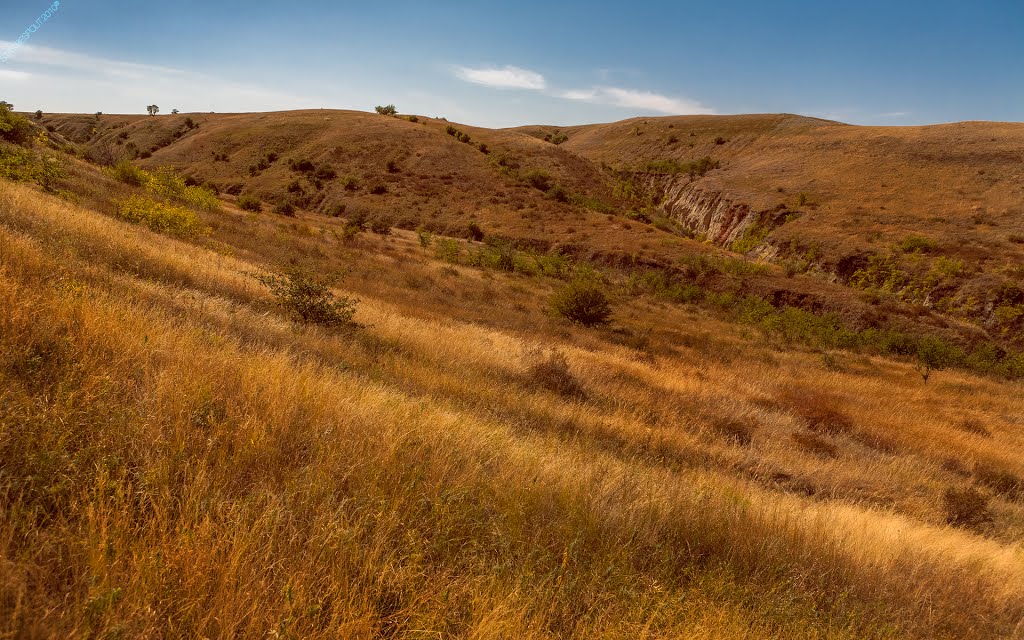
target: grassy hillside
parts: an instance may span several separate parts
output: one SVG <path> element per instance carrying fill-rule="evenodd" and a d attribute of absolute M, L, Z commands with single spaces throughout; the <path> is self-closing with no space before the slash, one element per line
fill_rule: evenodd
<path fill-rule="evenodd" d="M 266 211 L 284 206 L 331 216 L 376 218 L 403 229 L 423 228 L 448 237 L 504 239 L 521 248 L 580 257 L 616 266 L 652 266 L 679 273 L 681 256 L 717 254 L 714 247 L 755 257 L 776 266 L 752 291 L 777 305 L 780 299 L 812 312 L 837 312 L 858 330 L 873 326 L 878 315 L 904 317 L 947 332 L 970 353 L 981 340 L 1015 352 L 1024 348 L 1024 218 L 1020 174 L 1024 124 L 966 123 L 928 127 L 859 127 L 789 115 L 669 117 L 565 128 L 533 127 L 494 131 L 428 118 L 320 110 L 264 114 L 200 114 L 165 116 L 46 116 L 39 122 L 87 158 L 106 164 L 132 157 L 148 168 L 168 165 L 234 199 L 259 200 Z"/>
<path fill-rule="evenodd" d="M 85 636 L 492 637 L 920 638 L 1015 637 L 1024 614 L 1021 543 L 1024 527 L 1024 387 L 1001 376 L 942 369 L 923 382 L 918 361 L 881 348 L 881 332 L 848 334 L 843 326 L 771 296 L 832 292 L 888 322 L 954 333 L 976 330 L 889 300 L 874 306 L 848 287 L 756 262 L 648 225 L 623 228 L 622 218 L 541 196 L 542 207 L 591 220 L 674 242 L 678 273 L 653 265 L 620 265 L 400 228 L 354 229 L 349 218 L 300 209 L 292 215 L 240 210 L 231 196 L 211 207 L 171 181 L 148 177 L 134 187 L 120 173 L 65 157 L 55 181 L 34 187 L 50 152 L 34 147 L 21 172 L 25 185 L 0 178 L 0 604 L 2 631 L 17 637 Z M 353 326 L 329 328 L 298 322 L 259 279 L 297 266 L 335 282 L 334 294 L 357 299 Z M 611 325 L 585 329 L 549 313 L 549 299 L 574 281 L 601 287 L 612 303 Z M 420 127 L 437 138 L 424 138 L 424 158 L 469 152 L 442 127 L 353 114 L 372 127 Z M 499 131 L 492 142 L 558 159 L 563 146 Z M 232 130 L 195 116 L 199 125 L 150 159 Z M 289 179 L 285 166 L 233 177 L 255 193 L 258 179 Z M 64 117 L 52 136 L 73 140 L 88 117 Z M 141 129 L 164 119 L 125 119 L 122 128 Z M 477 215 L 489 237 L 501 219 Z M 519 180 L 497 170 L 487 180 Z M 314 143 L 298 152 L 321 159 Z M 349 206 L 373 200 L 361 192 Z"/>

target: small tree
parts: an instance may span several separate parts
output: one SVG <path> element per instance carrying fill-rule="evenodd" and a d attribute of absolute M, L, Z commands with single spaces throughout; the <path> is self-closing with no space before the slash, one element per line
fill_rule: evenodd
<path fill-rule="evenodd" d="M 179 114 L 179 110 L 175 108 L 176 109 L 172 109 L 172 115 L 176 115 Z"/>
<path fill-rule="evenodd" d="M 148 113 L 150 116 L 154 116 L 158 114 L 160 110 L 158 106 L 154 104 L 155 105 L 150 105 L 146 108 Z"/>
<path fill-rule="evenodd" d="M 35 113 L 35 117 L 37 120 L 41 120 L 43 118 L 43 114 L 42 110 L 37 110 Z"/>
<path fill-rule="evenodd" d="M 9 111 L 13 111 L 14 107 L 14 105 L 4 100 L 0 100 L 0 108 L 5 108 Z"/>
<path fill-rule="evenodd" d="M 926 385 L 933 371 L 943 370 L 951 364 L 953 357 L 951 348 L 942 340 L 934 336 L 924 336 L 917 345 L 917 361 L 914 366 L 915 370 L 920 374 Z"/>
<path fill-rule="evenodd" d="M 381 115 L 392 116 L 397 115 L 397 108 L 392 104 L 388 104 L 390 105 L 382 106 L 379 105 L 375 107 L 376 112 Z"/>
<path fill-rule="evenodd" d="M 352 298 L 336 296 L 331 292 L 329 285 L 325 280 L 303 269 L 292 267 L 277 273 L 255 276 L 257 280 L 270 289 L 279 304 L 283 308 L 298 321 L 304 324 L 313 324 L 333 328 L 351 328 L 356 326 L 353 320 L 358 301 Z"/>
<path fill-rule="evenodd" d="M 551 308 L 554 313 L 563 317 L 574 323 L 587 327 L 609 324 L 611 313 L 611 307 L 606 296 L 599 286 L 595 283 L 583 281 L 575 281 L 556 293 L 551 300 Z"/>

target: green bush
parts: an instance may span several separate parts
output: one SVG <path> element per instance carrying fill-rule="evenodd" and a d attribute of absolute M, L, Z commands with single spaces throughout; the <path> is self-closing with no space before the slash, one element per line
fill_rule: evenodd
<path fill-rule="evenodd" d="M 924 382 L 927 383 L 933 371 L 942 370 L 963 359 L 963 354 L 958 352 L 956 348 L 936 336 L 924 336 L 919 341 L 917 347 L 917 361 L 914 367 L 922 377 Z"/>
<path fill-rule="evenodd" d="M 191 237 L 210 234 L 210 229 L 204 225 L 194 211 L 181 207 L 161 202 L 144 196 L 134 195 L 118 203 L 117 210 L 117 215 L 121 218 L 130 222 L 144 225 L 154 231 L 169 233 L 185 237 Z"/>
<path fill-rule="evenodd" d="M 911 235 L 906 238 L 900 243 L 899 248 L 905 253 L 931 253 L 937 249 L 936 243 L 931 239 L 923 236 Z"/>
<path fill-rule="evenodd" d="M 570 194 L 565 188 L 560 185 L 554 185 L 549 189 L 547 191 L 547 197 L 558 202 L 567 203 L 570 201 Z"/>
<path fill-rule="evenodd" d="M 175 200 L 181 203 L 203 210 L 215 211 L 220 208 L 220 202 L 216 195 L 206 187 L 198 186 L 189 186 L 185 183 L 185 179 L 178 175 L 169 167 L 162 167 L 153 172 L 147 172 L 149 178 L 146 185 L 152 192 L 167 199 Z"/>
<path fill-rule="evenodd" d="M 254 194 L 244 194 L 238 198 L 237 204 L 240 208 L 247 211 L 256 212 L 260 212 L 262 209 L 262 202 L 260 198 Z"/>
<path fill-rule="evenodd" d="M 553 133 L 545 134 L 544 140 L 551 143 L 555 145 L 559 145 L 563 143 L 568 140 L 568 135 L 567 135 L 557 130 Z"/>
<path fill-rule="evenodd" d="M 556 293 L 551 300 L 551 310 L 556 314 L 572 322 L 586 327 L 590 327 L 608 324 L 612 312 L 611 307 L 606 295 L 596 283 L 583 281 L 576 281 L 568 285 Z"/>
<path fill-rule="evenodd" d="M 278 203 L 274 206 L 273 211 L 276 214 L 287 216 L 291 217 L 295 215 L 295 205 L 291 202 L 286 200 Z"/>
<path fill-rule="evenodd" d="M 358 301 L 352 298 L 336 296 L 331 292 L 327 282 L 313 274 L 298 268 L 290 268 L 277 273 L 257 275 L 256 279 L 268 288 L 277 300 L 278 304 L 298 321 L 304 324 L 313 324 L 333 328 L 351 328 L 356 326 L 353 320 Z"/>
<path fill-rule="evenodd" d="M 0 139 L 12 143 L 20 145 L 24 145 L 30 142 L 33 136 L 34 129 L 29 120 L 13 112 L 7 103 L 0 103 Z"/>
<path fill-rule="evenodd" d="M 150 180 L 150 174 L 142 168 L 136 166 L 127 160 L 122 160 L 110 169 L 112 176 L 119 181 L 129 185 L 139 187 L 147 185 Z"/>
<path fill-rule="evenodd" d="M 394 104 L 388 104 L 390 105 L 380 106 L 380 105 L 375 107 L 375 111 L 380 115 L 393 116 L 397 115 L 398 111 Z"/>
<path fill-rule="evenodd" d="M 450 263 L 459 263 L 460 248 L 459 244 L 456 240 L 448 238 L 440 238 L 434 243 L 435 253 L 439 259 L 443 260 Z"/>
<path fill-rule="evenodd" d="M 337 177 L 337 171 L 329 164 L 322 164 L 316 171 L 314 175 L 316 179 L 325 181 L 332 180 Z"/>
<path fill-rule="evenodd" d="M 531 186 L 541 191 L 547 192 L 552 186 L 552 178 L 547 172 L 539 169 L 533 169 L 522 174 L 522 179 Z"/>

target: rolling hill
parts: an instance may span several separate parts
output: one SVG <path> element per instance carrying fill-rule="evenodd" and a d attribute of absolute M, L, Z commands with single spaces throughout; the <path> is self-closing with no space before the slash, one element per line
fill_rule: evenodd
<path fill-rule="evenodd" d="M 641 119 L 604 125 L 486 130 L 438 120 L 345 112 L 305 111 L 267 114 L 45 115 L 21 145 L 0 142 L 0 632 L 14 637 L 183 636 L 561 638 L 1015 638 L 1024 619 L 1024 366 L 1019 333 L 1020 212 L 1013 146 L 1024 125 L 972 124 L 913 129 L 868 129 L 787 115 Z M 566 293 L 597 291 L 610 305 L 610 323 L 584 327 L 554 312 Z"/>

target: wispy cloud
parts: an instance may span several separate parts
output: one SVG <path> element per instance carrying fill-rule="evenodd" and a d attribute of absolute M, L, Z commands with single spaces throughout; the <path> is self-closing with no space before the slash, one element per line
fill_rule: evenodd
<path fill-rule="evenodd" d="M 670 97 L 655 92 L 614 87 L 596 87 L 586 90 L 571 90 L 560 92 L 559 96 L 567 99 L 584 101 L 664 114 L 683 115 L 715 114 L 714 110 L 688 99 Z"/>
<path fill-rule="evenodd" d="M 547 86 L 544 76 L 534 71 L 513 66 L 505 66 L 500 68 L 490 67 L 476 68 L 460 66 L 454 68 L 456 76 L 465 81 L 494 88 L 509 89 L 543 90 Z"/>
<path fill-rule="evenodd" d="M 467 82 L 498 89 L 520 89 L 538 91 L 559 98 L 630 109 L 635 111 L 677 115 L 715 114 L 714 110 L 689 99 L 664 95 L 657 92 L 609 86 L 595 86 L 584 89 L 549 89 L 545 77 L 538 72 L 513 66 L 495 67 L 479 67 L 453 66 L 455 77 Z"/>
<path fill-rule="evenodd" d="M 894 112 L 890 112 L 878 114 L 882 117 L 895 118 L 900 118 L 909 116 L 910 114 L 909 112 L 899 111 Z"/>
<path fill-rule="evenodd" d="M 176 107 L 184 111 L 254 111 L 319 107 L 319 101 L 253 85 L 229 81 L 209 75 L 163 66 L 126 62 L 41 46 L 28 45 L 19 49 L 7 64 L 17 68 L 0 70 L 0 80 L 19 80 L 5 96 L 18 104 L 38 106 L 50 111 L 66 111 L 71 112 L 101 110 L 107 112 L 125 111 L 125 105 L 137 105 L 140 112 L 149 104 L 157 103 L 169 110 Z"/>

